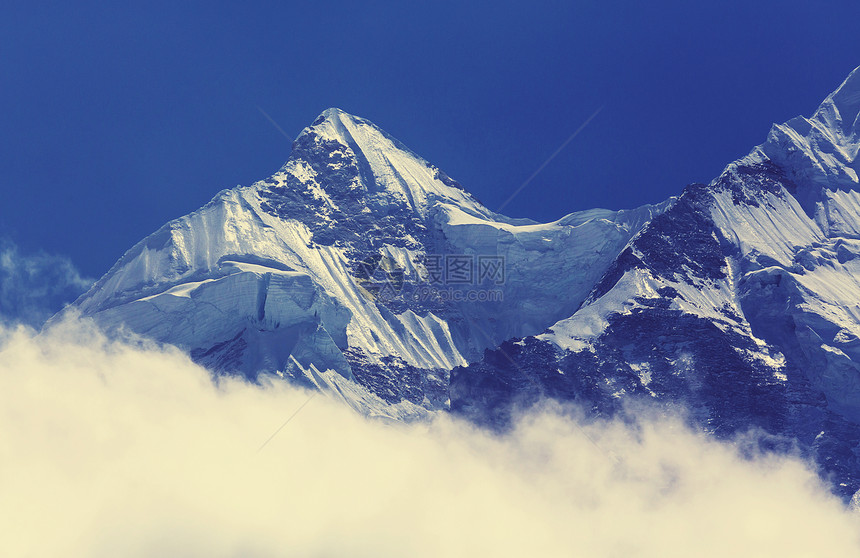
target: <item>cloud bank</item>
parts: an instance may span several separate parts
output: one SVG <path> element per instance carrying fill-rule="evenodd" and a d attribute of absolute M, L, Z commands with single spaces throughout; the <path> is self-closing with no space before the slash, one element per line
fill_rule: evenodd
<path fill-rule="evenodd" d="M 22 254 L 16 245 L 7 239 L 0 239 L 0 321 L 23 323 L 38 328 L 51 316 L 88 289 L 92 285 L 93 280 L 83 277 L 68 258 L 41 252 L 30 254 Z"/>
<path fill-rule="evenodd" d="M 278 383 L 260 387 L 229 379 L 214 385 L 207 373 L 177 351 L 134 342 L 111 342 L 87 324 L 66 322 L 37 337 L 23 327 L 0 334 L 0 556 L 77 557 L 474 556 L 695 557 L 756 556 L 860 556 L 860 522 L 831 497 L 803 462 L 780 456 L 743 460 L 731 445 L 708 440 L 671 417 L 649 417 L 629 426 L 620 422 L 586 423 L 549 409 L 526 416 L 511 435 L 496 437 L 444 416 L 428 424 L 394 425 L 366 420 L 319 394 L 260 451 L 256 449 L 311 395 Z"/>

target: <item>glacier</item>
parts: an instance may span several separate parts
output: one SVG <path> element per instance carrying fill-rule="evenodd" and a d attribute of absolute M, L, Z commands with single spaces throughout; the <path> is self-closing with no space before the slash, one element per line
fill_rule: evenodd
<path fill-rule="evenodd" d="M 730 165 L 709 184 L 694 184 L 662 203 L 621 211 L 598 209 L 576 212 L 550 223 L 510 218 L 490 210 L 452 178 L 370 122 L 335 108 L 326 110 L 296 138 L 286 163 L 265 180 L 220 192 L 201 209 L 170 222 L 132 248 L 73 307 L 108 330 L 124 330 L 179 347 L 217 374 L 240 374 L 253 381 L 264 373 L 321 390 L 368 416 L 405 421 L 445 410 L 492 428 L 505 429 L 517 412 L 547 397 L 574 402 L 597 416 L 624 412 L 633 403 L 687 408 L 691 422 L 716 436 L 731 437 L 754 429 L 763 448 L 798 452 L 816 462 L 837 493 L 847 500 L 860 489 L 860 188 L 857 155 L 860 145 L 860 72 L 858 68 L 811 115 L 772 126 L 763 144 Z M 433 279 L 438 261 L 490 259 L 502 266 L 502 277 L 440 284 Z"/>

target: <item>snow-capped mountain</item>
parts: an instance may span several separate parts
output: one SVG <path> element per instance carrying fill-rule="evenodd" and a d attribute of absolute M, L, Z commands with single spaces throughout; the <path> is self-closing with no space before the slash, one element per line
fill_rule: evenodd
<path fill-rule="evenodd" d="M 514 410 L 545 396 L 577 401 L 598 414 L 614 413 L 630 400 L 685 406 L 697 424 L 721 437 L 759 427 L 765 447 L 795 448 L 818 462 L 841 495 L 849 497 L 860 488 L 860 188 L 857 155 L 860 144 L 860 70 L 855 70 L 812 116 L 773 126 L 764 144 L 731 165 L 711 183 L 689 185 L 678 198 L 628 211 L 589 210 L 547 224 L 505 217 L 486 208 L 451 178 L 366 120 L 330 108 L 299 135 L 284 166 L 262 182 L 221 192 L 199 211 L 172 221 L 128 251 L 75 305 L 108 329 L 120 327 L 187 350 L 195 360 L 218 372 L 242 374 L 252 379 L 265 372 L 317 387 L 376 417 L 407 418 L 443 408 L 485 424 L 503 428 Z"/>
<path fill-rule="evenodd" d="M 132 248 L 75 305 L 108 329 L 122 326 L 161 342 L 176 344 L 212 370 L 255 376 L 271 372 L 328 390 L 367 413 L 401 418 L 448 407 L 449 370 L 480 358 L 482 351 L 510 338 L 536 334 L 575 310 L 633 235 L 668 204 L 627 211 L 595 210 L 572 214 L 550 224 L 507 218 L 489 211 L 453 180 L 368 121 L 329 108 L 296 138 L 288 162 L 270 178 L 246 187 L 223 191 L 200 210 L 171 222 Z"/>
<path fill-rule="evenodd" d="M 860 144 L 860 72 L 858 68 L 808 119 L 800 117 L 773 127 L 765 143 L 731 165 L 709 185 L 690 185 L 672 205 L 638 232 L 599 281 L 578 310 L 537 336 L 508 342 L 479 362 L 453 371 L 450 391 L 453 410 L 484 422 L 503 425 L 512 409 L 544 395 L 581 401 L 598 413 L 613 413 L 625 400 L 638 399 L 685 404 L 694 420 L 716 435 L 728 435 L 757 426 L 769 435 L 765 444 L 792 446 L 817 460 L 840 494 L 847 498 L 860 488 L 860 224 L 860 190 L 857 155 Z"/>

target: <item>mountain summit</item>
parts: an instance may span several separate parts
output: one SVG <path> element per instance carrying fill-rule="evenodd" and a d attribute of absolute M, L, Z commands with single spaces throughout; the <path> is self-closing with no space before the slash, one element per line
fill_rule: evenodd
<path fill-rule="evenodd" d="M 819 196 L 822 188 L 832 190 L 859 189 L 858 173 L 860 168 L 857 156 L 860 145 L 860 68 L 854 70 L 835 92 L 829 95 L 810 118 L 797 117 L 783 124 L 773 126 L 765 143 L 750 154 L 749 161 L 772 161 L 780 166 L 801 189 L 796 195 L 811 217 L 816 210 L 826 210 L 826 204 L 817 207 L 822 200 Z M 826 211 L 816 218 L 823 224 L 827 219 Z"/>
<path fill-rule="evenodd" d="M 444 201 L 482 215 L 491 214 L 458 184 L 434 166 L 424 160 L 369 121 L 349 114 L 337 108 L 330 108 L 325 111 L 307 128 L 302 131 L 294 142 L 292 155 L 285 168 L 300 172 L 309 170 L 324 178 L 321 185 L 327 193 L 330 188 L 335 196 L 348 191 L 370 198 L 369 208 L 377 211 L 393 204 L 424 216 L 437 201 Z M 379 201 L 383 208 L 375 207 L 372 201 Z"/>
<path fill-rule="evenodd" d="M 367 120 L 330 108 L 298 135 L 286 164 L 266 180 L 222 192 L 200 210 L 171 222 L 132 248 L 75 305 L 108 329 L 122 327 L 186 350 L 198 362 L 219 373 L 242 374 L 252 380 L 267 373 L 325 391 L 367 415 L 406 419 L 445 409 L 492 428 L 506 428 L 517 410 L 545 397 L 574 401 L 595 415 L 614 415 L 635 399 L 659 406 L 684 405 L 694 423 L 716 436 L 732 436 L 756 428 L 760 445 L 768 449 L 796 449 L 817 462 L 837 493 L 847 499 L 860 489 L 860 196 L 857 155 L 860 138 L 860 73 L 857 69 L 811 116 L 773 126 L 765 141 L 708 184 L 693 184 L 662 204 L 621 211 L 595 210 L 573 213 L 549 224 L 508 218 L 488 210 L 452 179 Z"/>
<path fill-rule="evenodd" d="M 124 326 L 145 336 L 182 347 L 197 361 L 218 372 L 242 374 L 254 380 L 261 373 L 274 374 L 336 394 L 364 413 L 402 418 L 448 407 L 449 370 L 480 358 L 483 351 L 511 338 L 536 334 L 575 309 L 632 236 L 667 204 L 628 211 L 591 210 L 545 224 L 500 216 L 485 208 L 456 182 L 371 123 L 337 109 L 328 109 L 296 138 L 289 160 L 273 176 L 252 185 L 223 191 L 200 210 L 169 223 L 131 249 L 75 305 L 108 329 Z"/>

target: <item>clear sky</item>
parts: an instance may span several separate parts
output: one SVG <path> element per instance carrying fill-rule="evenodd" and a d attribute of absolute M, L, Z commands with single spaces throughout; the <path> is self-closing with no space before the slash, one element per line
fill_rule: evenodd
<path fill-rule="evenodd" d="M 771 123 L 808 113 L 860 63 L 860 1 L 594 2 L 312 2 L 198 3 L 175 2 L 51 4 L 6 0 L 0 11 L 0 233 L 25 249 L 67 254 L 88 276 L 99 276 L 127 249 L 167 221 L 200 207 L 221 189 L 266 178 L 288 158 L 290 144 L 257 109 L 262 107 L 292 138 L 325 108 L 335 106 L 373 121 L 465 185 L 491 209 L 497 209 L 597 108 L 604 108 L 504 211 L 544 221 L 590 207 L 624 208 L 662 200 L 694 181 L 710 181 L 724 165 L 763 141 Z"/>

